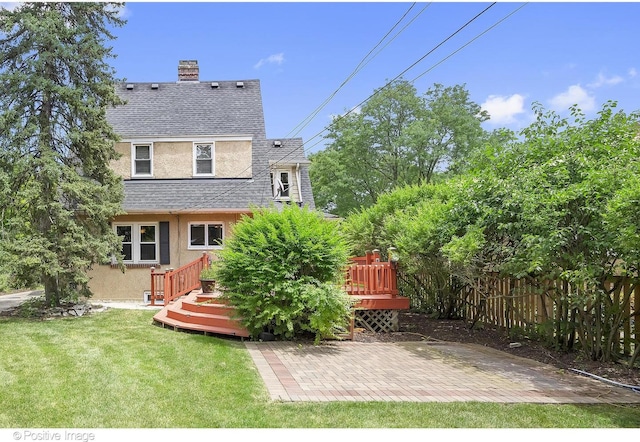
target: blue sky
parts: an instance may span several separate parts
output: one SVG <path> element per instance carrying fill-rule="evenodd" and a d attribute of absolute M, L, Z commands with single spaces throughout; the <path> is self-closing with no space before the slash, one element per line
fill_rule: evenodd
<path fill-rule="evenodd" d="M 196 3 L 126 3 L 123 15 L 129 23 L 116 31 L 117 40 L 112 43 L 118 57 L 111 61 L 119 77 L 131 81 L 176 81 L 179 59 L 195 59 L 199 61 L 201 81 L 257 79 L 261 80 L 267 136 L 274 138 L 292 136 L 303 137 L 308 153 L 324 148 L 321 135 L 333 116 L 354 108 L 379 88 L 418 62 L 401 77 L 413 81 L 420 94 L 437 82 L 446 85 L 465 84 L 473 100 L 487 109 L 493 118 L 485 124 L 487 129 L 507 127 L 518 131 L 532 121 L 531 104 L 536 102 L 565 114 L 570 105 L 576 103 L 591 117 L 608 100 L 614 100 L 627 112 L 640 109 L 640 65 L 637 28 L 640 21 L 640 3 L 497 3 L 466 27 L 435 50 L 438 45 L 492 3 L 467 3 L 343 2 L 319 3 Z M 346 84 L 340 88 L 360 63 L 389 32 L 389 35 Z M 339 87 L 338 92 L 323 106 Z"/>

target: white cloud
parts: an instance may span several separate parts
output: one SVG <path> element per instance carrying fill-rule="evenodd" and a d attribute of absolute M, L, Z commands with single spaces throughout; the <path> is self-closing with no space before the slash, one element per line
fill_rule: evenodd
<path fill-rule="evenodd" d="M 262 59 L 257 63 L 254 66 L 255 70 L 260 68 L 266 64 L 272 64 L 281 65 L 284 61 L 284 54 L 282 53 L 277 53 L 279 54 L 274 54 Z"/>
<path fill-rule="evenodd" d="M 485 102 L 481 104 L 481 108 L 489 113 L 490 118 L 487 123 L 498 124 L 508 124 L 516 122 L 515 116 L 525 112 L 524 105 L 524 96 L 518 94 L 514 94 L 506 97 L 504 96 L 490 95 Z"/>
<path fill-rule="evenodd" d="M 127 19 L 131 17 L 132 16 L 132 12 L 130 8 L 129 9 L 126 5 L 122 5 L 120 8 L 119 13 L 119 17 L 122 19 Z"/>
<path fill-rule="evenodd" d="M 630 78 L 632 78 L 636 77 L 638 73 L 636 69 L 635 68 L 631 68 L 628 70 L 628 74 Z"/>
<path fill-rule="evenodd" d="M 599 73 L 597 79 L 592 83 L 588 84 L 588 87 L 594 88 L 598 88 L 603 86 L 608 85 L 608 86 L 617 84 L 622 82 L 625 80 L 621 77 L 616 75 L 611 77 L 606 77 L 603 73 Z"/>
<path fill-rule="evenodd" d="M 572 85 L 565 91 L 553 97 L 550 102 L 556 110 L 566 110 L 573 105 L 577 105 L 583 111 L 589 111 L 595 109 L 595 98 L 579 85 Z"/>

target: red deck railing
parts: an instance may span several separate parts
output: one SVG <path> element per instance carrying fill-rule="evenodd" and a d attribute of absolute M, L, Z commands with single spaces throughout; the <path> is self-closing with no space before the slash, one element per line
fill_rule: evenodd
<path fill-rule="evenodd" d="M 204 268 L 208 268 L 210 264 L 208 255 L 205 251 L 202 256 L 196 260 L 185 265 L 175 270 L 171 269 L 165 272 L 156 272 L 154 267 L 151 268 L 151 290 L 150 305 L 156 305 L 157 300 L 162 302 L 163 305 L 167 305 L 172 301 L 200 287 L 200 273 Z"/>
<path fill-rule="evenodd" d="M 397 282 L 397 271 L 396 264 L 390 261 L 384 262 L 380 261 L 380 253 L 375 249 L 373 252 L 368 252 L 366 256 L 352 258 L 353 263 L 347 270 L 347 276 L 345 286 L 346 292 L 350 295 L 390 295 L 394 297 L 398 295 Z"/>

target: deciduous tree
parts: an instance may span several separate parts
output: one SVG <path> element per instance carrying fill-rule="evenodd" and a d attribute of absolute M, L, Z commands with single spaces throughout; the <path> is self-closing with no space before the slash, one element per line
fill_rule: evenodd
<path fill-rule="evenodd" d="M 477 104 L 471 101 L 467 90 L 461 85 L 450 87 L 436 84 L 421 97 L 414 86 L 406 80 L 397 80 L 377 90 L 358 112 L 352 112 L 336 118 L 330 126 L 327 138 L 333 140 L 326 150 L 310 155 L 311 162 L 310 173 L 318 206 L 343 217 L 356 209 L 374 204 L 380 195 L 399 186 L 431 181 L 436 171 L 447 170 L 457 166 L 473 149 L 478 147 L 486 135 L 480 124 L 489 117 Z"/>

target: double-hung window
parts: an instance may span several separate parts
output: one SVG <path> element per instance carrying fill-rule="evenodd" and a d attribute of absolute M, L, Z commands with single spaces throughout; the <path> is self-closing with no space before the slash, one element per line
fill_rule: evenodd
<path fill-rule="evenodd" d="M 194 222 L 189 224 L 189 249 L 210 249 L 221 248 L 224 236 L 224 227 L 222 222 Z"/>
<path fill-rule="evenodd" d="M 154 223 L 123 223 L 115 225 L 116 234 L 122 239 L 122 253 L 124 262 L 136 264 L 141 263 L 157 263 L 159 254 L 158 225 Z"/>
<path fill-rule="evenodd" d="M 137 177 L 151 177 L 153 174 L 153 144 L 132 144 L 132 155 L 133 159 L 132 164 L 132 176 Z"/>
<path fill-rule="evenodd" d="M 215 176 L 214 157 L 214 144 L 211 142 L 198 142 L 194 143 L 193 154 L 194 158 L 193 171 L 194 176 Z"/>
<path fill-rule="evenodd" d="M 273 197 L 276 199 L 290 199 L 290 172 L 285 170 L 276 170 L 271 173 L 271 182 L 273 193 Z"/>

